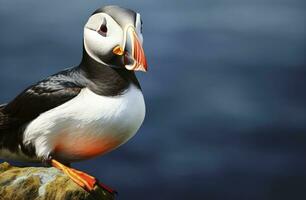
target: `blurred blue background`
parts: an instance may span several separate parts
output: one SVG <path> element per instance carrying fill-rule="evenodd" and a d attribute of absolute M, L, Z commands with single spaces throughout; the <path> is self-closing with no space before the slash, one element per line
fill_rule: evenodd
<path fill-rule="evenodd" d="M 306 58 L 306 2 L 302 0 L 201 0 L 107 1 L 55 0 L 51 1 L 19 0 L 0 1 L 0 103 L 7 102 L 29 85 L 64 68 L 77 65 L 81 59 L 83 26 L 92 12 L 101 5 L 116 4 L 136 10 L 142 14 L 144 25 L 145 49 L 149 63 L 149 73 L 138 75 L 146 98 L 147 114 L 145 122 L 136 136 L 121 148 L 104 156 L 73 165 L 96 176 L 119 191 L 119 200 L 130 199 L 160 200 L 177 199 L 207 199 L 211 200 L 238 199 L 259 200 L 306 199 Z"/>

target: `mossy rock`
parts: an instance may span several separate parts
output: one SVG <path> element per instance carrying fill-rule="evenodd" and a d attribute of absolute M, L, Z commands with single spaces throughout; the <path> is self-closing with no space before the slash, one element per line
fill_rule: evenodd
<path fill-rule="evenodd" d="M 114 195 L 105 190 L 101 188 L 96 186 L 95 190 L 90 193 L 80 187 L 76 184 L 66 175 L 57 169 L 52 167 L 48 168 L 40 167 L 15 167 L 6 162 L 1 164 L 0 165 L 0 200 L 113 200 L 115 199 Z"/>

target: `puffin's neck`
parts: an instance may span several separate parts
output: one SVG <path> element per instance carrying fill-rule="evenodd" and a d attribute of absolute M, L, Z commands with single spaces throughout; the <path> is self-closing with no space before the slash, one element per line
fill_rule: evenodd
<path fill-rule="evenodd" d="M 83 53 L 83 57 L 79 68 L 81 72 L 86 78 L 90 80 L 91 84 L 88 85 L 89 89 L 96 93 L 100 95 L 107 96 L 114 96 L 119 95 L 123 92 L 128 88 L 130 84 L 135 84 L 140 90 L 140 86 L 135 74 L 134 71 L 130 71 L 126 69 L 121 67 L 115 68 L 110 67 L 96 61 L 88 55 L 84 48 Z"/>

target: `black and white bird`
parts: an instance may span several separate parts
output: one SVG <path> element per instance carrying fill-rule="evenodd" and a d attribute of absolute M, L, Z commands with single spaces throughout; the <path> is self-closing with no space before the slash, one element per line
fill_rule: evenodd
<path fill-rule="evenodd" d="M 116 6 L 106 6 L 95 11 L 90 17 L 84 28 L 83 51 L 83 57 L 81 62 L 78 66 L 62 71 L 43 80 L 29 87 L 20 94 L 11 102 L 0 106 L 0 158 L 24 161 L 48 163 L 68 174 L 79 185 L 90 191 L 97 183 L 96 179 L 85 173 L 69 167 L 72 162 L 84 160 L 104 154 L 120 146 L 130 139 L 138 130 L 143 122 L 145 115 L 145 104 L 140 85 L 135 75 L 135 71 L 147 71 L 147 64 L 143 48 L 142 23 L 140 14 L 133 11 Z"/>

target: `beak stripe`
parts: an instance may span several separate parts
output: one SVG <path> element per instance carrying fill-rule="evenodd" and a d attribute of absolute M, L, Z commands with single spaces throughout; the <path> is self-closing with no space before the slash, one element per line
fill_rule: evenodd
<path fill-rule="evenodd" d="M 134 42 L 133 46 L 134 46 L 133 52 L 133 56 L 136 62 L 136 66 L 135 66 L 134 70 L 147 71 L 147 63 L 144 51 L 142 46 L 141 45 L 135 32 L 133 30 L 133 38 Z"/>

